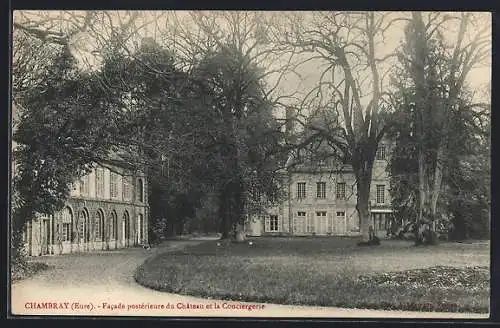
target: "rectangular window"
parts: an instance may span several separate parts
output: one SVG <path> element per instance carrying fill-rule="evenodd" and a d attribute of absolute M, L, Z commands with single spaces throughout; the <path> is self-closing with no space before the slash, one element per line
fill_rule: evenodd
<path fill-rule="evenodd" d="M 386 150 L 385 145 L 380 145 L 377 150 L 376 157 L 377 160 L 385 160 L 386 156 Z"/>
<path fill-rule="evenodd" d="M 271 215 L 270 218 L 270 231 L 278 231 L 278 216 L 276 215 Z"/>
<path fill-rule="evenodd" d="M 103 197 L 104 195 L 104 171 L 102 168 L 98 168 L 96 171 L 96 196 L 99 197 Z"/>
<path fill-rule="evenodd" d="M 129 177 L 123 177 L 123 199 L 126 200 L 130 200 L 132 197 L 131 186 L 132 188 L 131 178 Z"/>
<path fill-rule="evenodd" d="M 62 241 L 71 241 L 71 224 L 69 223 L 63 223 L 62 226 Z"/>
<path fill-rule="evenodd" d="M 346 183 L 344 182 L 340 182 L 342 183 L 337 183 L 336 188 L 336 198 L 339 199 L 345 199 L 346 197 Z"/>
<path fill-rule="evenodd" d="M 317 198 L 321 198 L 322 199 L 326 198 L 326 182 L 318 182 L 317 185 Z"/>
<path fill-rule="evenodd" d="M 342 218 L 345 217 L 345 212 L 343 211 L 337 211 L 336 215 L 337 215 L 338 218 Z"/>
<path fill-rule="evenodd" d="M 277 215 L 271 215 L 267 217 L 266 216 L 265 225 L 265 231 L 268 232 L 278 232 L 279 228 L 279 219 Z"/>
<path fill-rule="evenodd" d="M 112 172 L 110 174 L 110 197 L 113 198 L 117 198 L 118 196 L 118 187 L 117 182 L 118 178 L 116 173 Z"/>
<path fill-rule="evenodd" d="M 377 185 L 376 188 L 376 203 L 379 204 L 384 204 L 385 202 L 385 185 Z"/>
<path fill-rule="evenodd" d="M 88 176 L 85 176 L 80 179 L 80 195 L 88 195 L 89 189 L 89 180 Z"/>
<path fill-rule="evenodd" d="M 304 199 L 306 196 L 306 183 L 304 182 L 301 182 L 297 183 L 297 198 L 302 199 Z"/>

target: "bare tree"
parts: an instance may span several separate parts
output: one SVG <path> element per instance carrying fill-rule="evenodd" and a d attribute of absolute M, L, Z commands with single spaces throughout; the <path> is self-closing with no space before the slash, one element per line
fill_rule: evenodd
<path fill-rule="evenodd" d="M 319 83 L 310 91 L 318 97 L 326 100 L 324 107 L 330 108 L 338 113 L 334 117 L 339 119 L 337 126 L 343 127 L 335 130 L 322 129 L 318 125 L 312 128 L 320 133 L 332 144 L 345 151 L 345 160 L 352 166 L 356 178 L 357 196 L 357 209 L 361 224 L 361 231 L 364 241 L 370 240 L 370 212 L 369 203 L 373 164 L 378 145 L 387 130 L 386 120 L 387 104 L 385 104 L 384 80 L 390 67 L 389 62 L 396 54 L 388 47 L 383 45 L 385 35 L 392 26 L 405 18 L 391 13 L 369 12 L 316 12 L 307 18 L 291 16 L 290 31 L 286 32 L 284 42 L 304 54 L 313 54 L 306 60 L 315 60 L 326 67 L 320 71 Z"/>
<path fill-rule="evenodd" d="M 410 55 L 405 59 L 415 87 L 417 100 L 415 107 L 417 115 L 416 132 L 419 141 L 418 148 L 419 204 L 418 223 L 430 223 L 435 231 L 437 216 L 437 205 L 441 190 L 443 174 L 446 169 L 446 159 L 449 153 L 449 140 L 452 111 L 459 106 L 460 99 L 463 94 L 468 75 L 473 68 L 488 61 L 490 56 L 491 48 L 491 25 L 485 20 L 483 16 L 471 13 L 447 14 L 434 13 L 430 15 L 426 23 L 421 12 L 413 12 L 407 30 L 408 36 L 407 41 L 410 48 Z M 454 24 L 458 29 L 456 36 L 449 47 L 447 66 L 443 71 L 445 89 L 443 95 L 444 101 L 439 107 L 432 103 L 431 94 L 435 90 L 430 90 L 426 78 L 429 56 L 429 41 L 437 37 L 442 39 L 442 34 Z M 435 149 L 425 149 L 425 139 L 432 135 L 435 140 Z M 433 126 L 424 123 L 432 116 Z M 440 134 L 435 134 L 432 130 L 435 126 Z M 432 107 L 432 113 L 428 112 L 429 105 Z"/>

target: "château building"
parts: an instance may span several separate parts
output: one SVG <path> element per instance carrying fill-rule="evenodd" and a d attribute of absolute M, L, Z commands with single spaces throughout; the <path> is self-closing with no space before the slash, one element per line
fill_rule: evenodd
<path fill-rule="evenodd" d="M 360 221 L 356 208 L 357 198 L 355 178 L 352 168 L 347 164 L 339 168 L 331 165 L 331 161 L 326 161 L 315 167 L 306 166 L 290 167 L 284 172 L 283 187 L 285 196 L 278 204 L 268 207 L 261 215 L 251 218 L 246 226 L 247 234 L 251 236 L 276 235 L 295 235 L 299 236 L 314 235 L 319 235 L 353 236 L 360 235 Z M 385 235 L 392 218 L 391 201 L 389 191 L 389 177 L 386 171 L 388 150 L 389 146 L 382 143 L 379 147 L 374 165 L 371 187 L 370 206 L 372 225 L 377 235 L 381 237 Z"/>
<path fill-rule="evenodd" d="M 355 236 L 360 235 L 360 221 L 356 207 L 357 201 L 356 180 L 352 167 L 327 157 L 323 160 L 303 161 L 297 164 L 297 155 L 291 155 L 285 168 L 282 172 L 282 196 L 278 202 L 266 207 L 262 213 L 248 218 L 245 226 L 246 234 L 250 236 L 281 235 L 308 236 L 327 236 L 331 235 L 340 236 Z M 380 237 L 385 236 L 391 224 L 392 216 L 391 200 L 389 190 L 389 175 L 386 169 L 391 151 L 392 143 L 385 139 L 379 145 L 373 167 L 369 208 L 371 213 L 372 225 L 376 234 Z"/>

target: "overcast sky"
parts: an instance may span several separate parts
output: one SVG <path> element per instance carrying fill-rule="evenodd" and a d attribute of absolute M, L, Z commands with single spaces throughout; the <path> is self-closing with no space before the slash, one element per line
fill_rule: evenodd
<path fill-rule="evenodd" d="M 289 74 L 281 80 L 279 89 L 281 94 L 287 94 L 298 91 L 303 95 L 316 86 L 320 75 L 324 70 L 324 62 L 316 60 L 305 63 L 296 69 L 296 74 Z M 162 33 L 170 33 L 168 24 L 172 22 L 172 14 L 158 11 L 154 12 L 145 12 L 140 12 L 139 22 L 150 22 L 140 30 L 138 37 L 153 37 L 162 44 Z M 469 74 L 467 79 L 472 88 L 478 91 L 477 98 L 483 100 L 488 99 L 490 95 L 486 91 L 490 87 L 491 75 L 491 59 L 483 65 L 473 69 Z M 400 44 L 403 38 L 403 32 L 404 22 L 392 26 L 385 34 L 384 42 L 376 46 L 376 53 L 381 57 L 388 53 L 393 52 Z M 84 35 L 80 35 L 74 40 L 75 46 L 79 50 L 74 52 L 81 59 L 85 53 L 87 62 L 94 63 L 91 53 L 94 49 L 96 42 Z M 38 17 L 43 20 L 51 16 L 55 17 L 61 15 L 60 11 L 44 12 L 15 12 L 14 17 L 15 22 L 21 22 L 23 16 Z M 489 26 L 489 35 L 491 35 L 491 15 L 487 13 L 475 13 L 477 28 L 484 26 Z M 185 11 L 176 11 L 175 16 L 188 31 L 192 23 L 190 13 Z M 445 38 L 451 45 L 456 41 L 457 24 L 451 24 L 445 26 Z M 285 12 L 267 12 L 263 15 L 273 23 L 280 21 Z M 294 12 L 294 14 L 304 19 L 305 24 L 310 20 L 317 19 L 312 12 Z M 113 24 L 119 24 L 119 17 L 126 17 L 125 11 L 121 13 L 110 11 L 110 16 Z M 389 63 L 380 67 L 382 73 L 390 69 L 395 62 Z M 274 58 L 269 67 L 278 67 L 281 60 Z M 277 75 L 269 76 L 269 84 L 274 85 Z M 366 85 L 362 87 L 362 91 L 371 89 L 368 81 Z M 409 13 L 395 13 L 390 15 L 401 16 L 409 15 Z M 110 33 L 103 28 L 102 35 Z M 206 12 L 209 18 L 213 12 Z M 302 55 L 303 59 L 312 55 Z M 85 12 L 75 12 L 80 15 Z M 282 60 L 287 60 L 288 57 L 283 57 Z M 67 23 L 63 22 L 61 28 Z M 297 61 L 302 58 L 297 56 Z M 471 33 L 475 32 L 472 28 Z M 93 26 L 97 29 L 100 27 Z"/>

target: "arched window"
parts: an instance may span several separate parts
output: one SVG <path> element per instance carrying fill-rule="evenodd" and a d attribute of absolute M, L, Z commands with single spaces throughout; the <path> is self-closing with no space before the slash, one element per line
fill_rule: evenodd
<path fill-rule="evenodd" d="M 144 188 L 143 181 L 142 179 L 138 179 L 138 198 L 140 202 L 144 202 Z"/>
<path fill-rule="evenodd" d="M 125 242 L 127 245 L 130 237 L 130 219 L 129 215 L 127 211 L 125 211 L 123 217 L 123 239 Z"/>
<path fill-rule="evenodd" d="M 112 240 L 116 240 L 117 238 L 117 228 L 118 230 L 117 221 L 117 215 L 115 211 L 113 210 L 111 214 L 110 227 L 110 239 Z"/>
<path fill-rule="evenodd" d="M 97 210 L 95 218 L 94 227 L 95 241 L 104 241 L 104 216 L 101 210 Z"/>
<path fill-rule="evenodd" d="M 62 224 L 61 241 L 66 242 L 71 242 L 72 238 L 72 237 L 73 215 L 71 209 L 67 207 L 63 209 L 62 214 Z"/>
<path fill-rule="evenodd" d="M 138 243 L 142 243 L 143 235 L 143 216 L 144 215 L 140 214 L 138 216 L 138 222 L 137 233 Z"/>
<path fill-rule="evenodd" d="M 89 242 L 90 240 L 90 230 L 89 217 L 88 213 L 86 209 L 84 209 L 80 212 L 79 221 L 79 237 L 81 242 Z"/>

